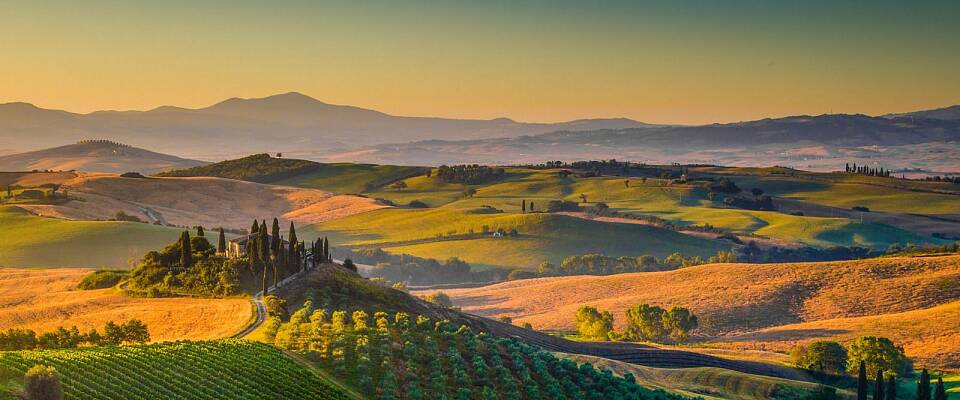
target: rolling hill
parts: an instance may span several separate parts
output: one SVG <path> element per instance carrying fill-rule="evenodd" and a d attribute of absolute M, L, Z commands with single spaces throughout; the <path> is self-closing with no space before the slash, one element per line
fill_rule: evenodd
<path fill-rule="evenodd" d="M 622 326 L 624 309 L 645 302 L 663 306 L 680 305 L 688 307 L 701 317 L 700 333 L 704 340 L 721 340 L 728 335 L 770 329 L 770 335 L 780 327 L 821 321 L 913 312 L 960 301 L 960 256 L 937 257 L 891 258 L 819 263 L 755 264 L 717 264 L 686 268 L 674 271 L 626 274 L 610 276 L 586 276 L 543 278 L 508 282 L 480 288 L 445 290 L 455 304 L 465 311 L 487 316 L 509 316 L 518 322 L 528 322 L 538 329 L 573 331 L 573 315 L 580 306 L 589 305 L 613 312 L 618 326 Z M 902 338 L 902 344 L 919 354 L 932 355 L 921 351 L 923 341 L 932 338 L 898 334 L 898 323 L 876 325 L 884 328 L 864 331 Z M 940 325 L 940 335 L 956 334 L 953 330 Z M 946 315 L 941 311 L 932 311 L 929 315 Z M 957 351 L 940 348 L 941 353 Z"/>
<path fill-rule="evenodd" d="M 38 170 L 100 172 L 113 173 L 138 172 L 145 174 L 180 168 L 188 168 L 206 163 L 158 153 L 109 141 L 93 140 L 85 140 L 73 144 L 24 153 L 8 155 L 0 157 L 0 171 L 27 171 Z"/>

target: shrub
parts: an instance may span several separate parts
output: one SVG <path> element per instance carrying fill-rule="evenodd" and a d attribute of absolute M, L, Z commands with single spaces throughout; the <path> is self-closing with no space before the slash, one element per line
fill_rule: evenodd
<path fill-rule="evenodd" d="M 910 361 L 905 355 L 902 346 L 896 346 L 889 338 L 872 336 L 862 336 L 852 341 L 848 347 L 847 372 L 857 373 L 861 361 L 866 363 L 868 376 L 876 376 L 878 370 L 883 371 L 888 371 L 900 376 L 908 374 L 911 369 Z"/>
<path fill-rule="evenodd" d="M 529 271 L 521 270 L 517 269 L 510 272 L 507 276 L 507 280 L 510 281 L 524 279 L 536 278 L 537 274 Z"/>
<path fill-rule="evenodd" d="M 26 373 L 24 379 L 24 395 L 27 400 L 59 400 L 63 399 L 63 388 L 57 371 L 53 367 L 37 365 L 30 368 Z"/>
<path fill-rule="evenodd" d="M 423 297 L 423 299 L 431 303 L 444 307 L 449 308 L 453 306 L 453 303 L 448 295 L 441 291 L 429 294 Z"/>
<path fill-rule="evenodd" d="M 114 286 L 120 282 L 127 275 L 126 272 L 102 270 L 93 272 L 85 276 L 79 284 L 78 287 L 82 290 L 88 290 L 109 288 Z"/>
<path fill-rule="evenodd" d="M 791 354 L 794 365 L 799 368 L 824 372 L 834 374 L 841 374 L 845 370 L 847 362 L 847 350 L 837 342 L 827 341 L 816 341 L 807 346 L 799 346 L 793 350 Z"/>
<path fill-rule="evenodd" d="M 419 200 L 413 200 L 408 203 L 408 207 L 413 208 L 429 208 L 429 206 L 425 203 Z"/>

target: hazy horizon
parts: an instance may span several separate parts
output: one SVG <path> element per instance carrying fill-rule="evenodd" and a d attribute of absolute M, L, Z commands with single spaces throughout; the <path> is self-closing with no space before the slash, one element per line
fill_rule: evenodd
<path fill-rule="evenodd" d="M 168 104 L 197 109 L 231 97 L 251 98 L 296 91 L 332 104 L 347 104 L 399 115 L 478 119 L 509 118 L 519 121 L 555 122 L 587 118 L 623 117 L 650 123 L 691 124 L 732 122 L 790 115 L 836 113 L 884 114 L 942 107 L 960 103 L 960 78 L 954 73 L 960 66 L 953 38 L 960 37 L 960 28 L 953 22 L 960 13 L 958 2 L 927 2 L 920 4 L 807 2 L 802 4 L 752 3 L 611 2 L 589 5 L 572 2 L 405 3 L 287 3 L 280 6 L 257 2 L 208 2 L 197 5 L 102 1 L 80 5 L 68 3 L 22 3 L 0 10 L 0 34 L 10 38 L 4 47 L 17 58 L 0 66 L 0 102 L 28 102 L 42 107 L 84 113 L 100 110 L 145 110 Z"/>

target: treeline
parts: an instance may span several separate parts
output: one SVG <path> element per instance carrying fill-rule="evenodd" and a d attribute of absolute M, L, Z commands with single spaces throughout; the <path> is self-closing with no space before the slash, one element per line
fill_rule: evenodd
<path fill-rule="evenodd" d="M 956 184 L 960 184 L 960 176 L 941 176 L 938 175 L 934 176 L 927 176 L 922 179 L 926 181 L 937 182 L 947 182 Z"/>
<path fill-rule="evenodd" d="M 681 253 L 677 252 L 661 259 L 651 255 L 645 255 L 634 257 L 614 257 L 601 254 L 576 255 L 566 257 L 559 266 L 546 261 L 540 264 L 537 271 L 538 276 L 598 275 L 608 275 L 624 273 L 665 271 L 711 263 L 728 263 L 737 262 L 737 257 L 733 252 L 721 251 L 707 259 L 697 256 L 685 256 Z"/>
<path fill-rule="evenodd" d="M 333 253 L 340 259 L 350 259 L 355 262 L 375 266 L 369 272 L 369 278 L 382 278 L 392 283 L 403 282 L 412 286 L 424 286 L 442 284 L 501 281 L 506 278 L 508 271 L 497 269 L 482 271 L 472 271 L 469 264 L 455 257 L 443 261 L 404 254 L 394 254 L 386 252 L 378 248 L 353 250 L 345 248 L 334 248 Z"/>
<path fill-rule="evenodd" d="M 625 315 L 627 324 L 624 330 L 620 331 L 614 330 L 614 316 L 608 311 L 602 311 L 590 306 L 581 306 L 574 317 L 578 333 L 586 339 L 598 341 L 643 341 L 659 343 L 684 343 L 688 340 L 690 332 L 698 327 L 698 319 L 691 311 L 683 307 L 676 306 L 666 309 L 657 306 L 646 304 L 640 304 L 626 310 Z"/>
<path fill-rule="evenodd" d="M 474 164 L 472 165 L 454 165 L 452 166 L 442 165 L 436 169 L 436 176 L 442 181 L 447 183 L 478 184 L 502 176 L 505 172 L 503 168 L 486 166 Z"/>
<path fill-rule="evenodd" d="M 826 248 L 821 248 L 806 246 L 795 248 L 773 247 L 760 247 L 754 242 L 748 242 L 746 246 L 735 249 L 737 259 L 743 262 L 752 263 L 812 262 L 831 261 L 839 261 L 880 257 L 884 252 L 856 246 L 834 246 Z"/>
<path fill-rule="evenodd" d="M 604 399 L 613 400 L 636 399 L 680 399 L 663 391 L 641 388 L 630 373 L 619 379 L 609 371 L 599 371 L 590 364 L 576 364 L 512 338 L 495 338 L 484 333 L 477 333 L 465 326 L 456 327 L 448 321 L 433 321 L 428 318 L 399 312 L 394 314 L 336 311 L 314 309 L 310 301 L 290 316 L 289 322 L 282 324 L 276 332 L 274 342 L 278 347 L 300 353 L 371 399 L 403 399 L 414 400 L 437 399 L 487 400 L 506 399 Z"/>
<path fill-rule="evenodd" d="M 846 163 L 846 172 L 851 173 L 869 176 L 885 177 L 889 177 L 891 173 L 890 169 L 879 168 L 875 168 L 863 165 L 859 166 L 855 164 Z"/>
<path fill-rule="evenodd" d="M 94 329 L 82 334 L 75 325 L 69 329 L 60 327 L 53 331 L 43 333 L 38 336 L 35 331 L 27 329 L 12 328 L 4 332 L 0 332 L 0 351 L 7 351 L 41 349 L 60 349 L 75 348 L 83 345 L 98 346 L 115 346 L 127 343 L 145 343 L 151 340 L 147 326 L 137 319 L 132 319 L 120 325 L 109 320 L 104 326 L 102 331 Z"/>

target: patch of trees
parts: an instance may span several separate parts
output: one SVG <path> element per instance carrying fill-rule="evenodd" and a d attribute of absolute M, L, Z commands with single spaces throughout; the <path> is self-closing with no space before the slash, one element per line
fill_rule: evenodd
<path fill-rule="evenodd" d="M 393 314 L 377 312 L 314 309 L 311 301 L 292 314 L 289 320 L 278 328 L 274 342 L 280 348 L 300 353 L 359 392 L 372 399 L 405 399 L 414 400 L 437 399 L 605 399 L 614 400 L 637 399 L 680 399 L 677 396 L 640 387 L 631 374 L 618 379 L 609 371 L 598 371 L 589 364 L 578 365 L 572 361 L 559 359 L 552 354 L 513 338 L 496 338 L 485 333 L 477 333 L 465 326 L 456 327 L 448 321 L 434 321 L 428 318 L 400 312 Z"/>
<path fill-rule="evenodd" d="M 132 319 L 120 325 L 109 320 L 101 331 L 94 329 L 82 334 L 75 325 L 69 329 L 60 327 L 53 331 L 38 335 L 35 331 L 27 329 L 12 328 L 0 333 L 0 351 L 30 350 L 37 349 L 60 349 L 75 348 L 86 345 L 93 346 L 115 346 L 127 343 L 147 343 L 150 339 L 148 328 L 140 320 Z"/>
<path fill-rule="evenodd" d="M 708 181 L 705 185 L 706 189 L 710 192 L 716 193 L 737 194 L 742 192 L 742 189 L 737 186 L 734 181 L 726 177 L 721 177 L 715 181 Z"/>
<path fill-rule="evenodd" d="M 132 222 L 144 223 L 145 221 L 134 215 L 129 215 L 122 211 L 118 211 L 115 215 L 111 220 L 113 221 Z"/>
<path fill-rule="evenodd" d="M 839 343 L 830 341 L 818 341 L 796 347 L 791 354 L 794 365 L 800 368 L 823 374 L 842 375 L 849 374 L 857 377 L 857 399 L 867 399 L 872 392 L 873 399 L 897 399 L 898 378 L 909 377 L 912 372 L 912 365 L 909 359 L 905 356 L 903 348 L 894 344 L 891 340 L 883 337 L 869 336 L 861 336 L 844 346 Z M 946 395 L 941 376 L 935 388 L 931 389 L 930 377 L 927 370 L 923 369 L 917 383 L 916 399 L 931 400 L 946 400 Z"/>
<path fill-rule="evenodd" d="M 84 277 L 78 285 L 79 289 L 84 290 L 103 289 L 112 287 L 118 284 L 121 280 L 127 276 L 127 271 L 121 271 L 102 270 L 92 272 Z"/>
<path fill-rule="evenodd" d="M 443 165 L 437 168 L 436 175 L 441 181 L 448 183 L 477 184 L 502 176 L 505 172 L 503 168 L 486 166 L 474 164 L 472 165 L 455 165 L 451 166 Z"/>
<path fill-rule="evenodd" d="M 291 159 L 275 158 L 267 154 L 258 154 L 237 159 L 224 161 L 218 163 L 158 173 L 155 176 L 173 177 L 211 176 L 265 183 L 294 177 L 302 174 L 316 171 L 322 169 L 323 165 L 312 161 Z"/>
<path fill-rule="evenodd" d="M 547 206 L 547 212 L 575 212 L 583 210 L 578 203 L 570 201 L 562 200 L 551 200 Z"/>
<path fill-rule="evenodd" d="M 295 273 L 329 260 L 329 244 L 324 237 L 311 244 L 311 253 L 315 255 L 308 263 L 307 258 L 306 243 L 298 240 L 295 227 L 291 222 L 288 232 L 289 242 L 280 236 L 279 221 L 274 217 L 271 235 L 265 222 L 254 221 L 245 247 L 246 253 L 237 258 L 227 258 L 225 232 L 220 228 L 216 248 L 202 234 L 202 227 L 197 228 L 197 236 L 191 237 L 188 231 L 183 232 L 180 239 L 158 251 L 150 251 L 142 257 L 139 264 L 130 274 L 130 288 L 150 297 L 159 297 L 182 293 L 210 296 L 228 296 L 246 292 L 266 291 L 267 286 L 276 286 L 278 282 Z"/>
<path fill-rule="evenodd" d="M 588 339 L 598 341 L 642 341 L 660 343 L 684 343 L 688 340 L 690 332 L 698 328 L 698 318 L 686 308 L 677 306 L 666 309 L 653 305 L 641 304 L 630 308 L 625 313 L 627 324 L 623 331 L 614 331 L 614 316 L 608 311 L 600 311 L 593 307 L 583 306 L 576 312 L 575 319 L 578 333 Z"/>
<path fill-rule="evenodd" d="M 960 184 L 960 176 L 941 176 L 938 175 L 934 176 L 930 176 L 924 177 L 924 181 L 939 182 L 945 182 L 957 184 Z"/>
<path fill-rule="evenodd" d="M 147 177 L 138 172 L 128 172 L 121 174 L 120 177 L 127 178 L 129 178 L 146 179 Z"/>
<path fill-rule="evenodd" d="M 869 167 L 870 166 L 861 165 L 859 166 L 854 163 L 853 164 L 847 163 L 846 166 L 846 172 L 849 173 L 864 175 L 869 176 L 885 177 L 889 177 L 891 173 L 889 169 Z"/>

